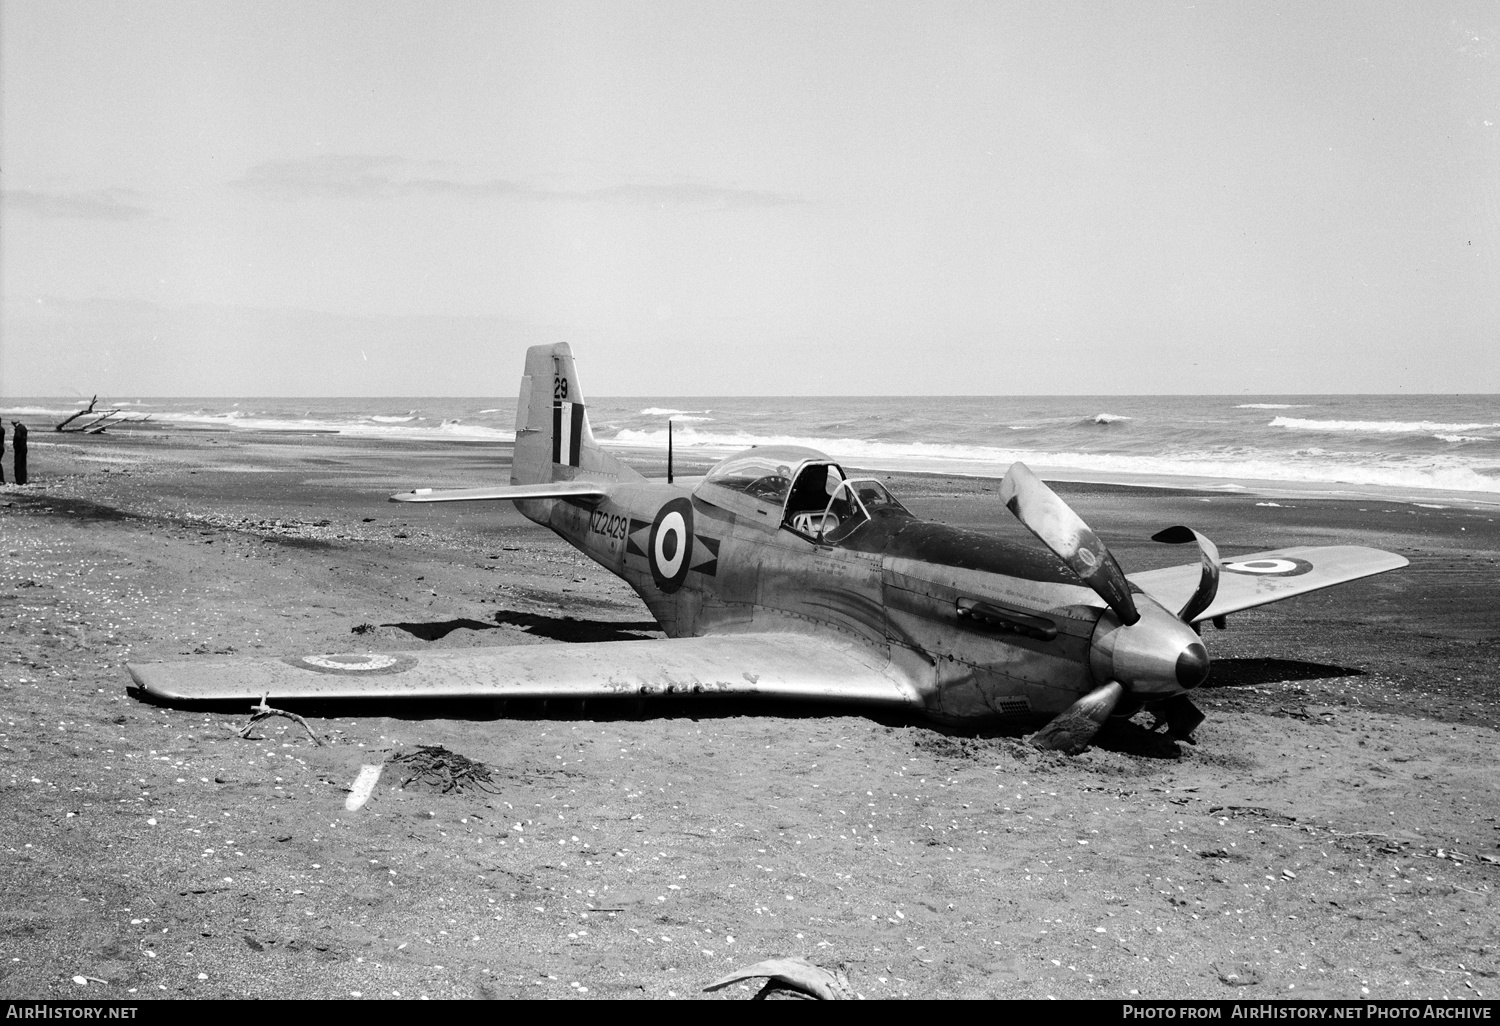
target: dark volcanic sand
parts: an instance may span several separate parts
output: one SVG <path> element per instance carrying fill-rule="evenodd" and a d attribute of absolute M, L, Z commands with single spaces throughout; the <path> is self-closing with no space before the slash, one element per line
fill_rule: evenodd
<path fill-rule="evenodd" d="M 321 748 L 294 722 L 274 717 L 249 741 L 236 736 L 246 711 L 158 709 L 126 694 L 125 661 L 197 654 L 452 648 L 656 636 L 648 614 L 627 587 L 503 504 L 409 507 L 384 501 L 393 490 L 507 480 L 507 451 L 492 446 L 182 431 L 59 440 L 33 433 L 32 486 L 0 491 L 0 997 L 692 996 L 728 970 L 777 954 L 843 964 L 865 997 L 1486 997 L 1500 989 L 1494 889 L 1500 877 L 1495 758 L 1500 611 L 1500 536 L 1494 510 L 1058 485 L 1131 572 L 1191 558 L 1147 539 L 1160 527 L 1186 522 L 1213 537 L 1226 557 L 1285 544 L 1367 543 L 1409 556 L 1410 568 L 1231 618 L 1229 631 L 1207 633 L 1214 674 L 1195 699 L 1209 716 L 1191 747 L 1122 723 L 1077 759 L 1031 751 L 1018 729 L 974 732 L 786 706 L 668 706 L 619 711 L 382 706 L 309 715 Z M 352 814 L 343 805 L 359 766 L 420 744 L 441 745 L 492 767 L 497 791 L 443 795 L 387 769 L 372 801 Z M 1022 534 L 994 498 L 995 482 L 889 474 L 914 511 L 956 524 Z"/>

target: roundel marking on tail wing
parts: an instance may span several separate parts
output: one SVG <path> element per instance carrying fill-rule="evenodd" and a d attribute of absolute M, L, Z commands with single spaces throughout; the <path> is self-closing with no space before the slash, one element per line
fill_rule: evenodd
<path fill-rule="evenodd" d="M 294 667 L 320 673 L 340 675 L 382 675 L 399 673 L 416 665 L 417 660 L 409 656 L 377 653 L 340 653 L 336 654 L 317 654 L 289 657 L 283 661 Z"/>
<path fill-rule="evenodd" d="M 672 593 L 680 589 L 691 565 L 691 553 L 693 541 L 693 512 L 690 500 L 683 498 L 673 498 L 659 509 L 651 526 L 647 549 L 647 554 L 654 581 L 663 592 Z"/>
<path fill-rule="evenodd" d="M 1236 574 L 1266 576 L 1297 576 L 1310 572 L 1313 568 L 1312 563 L 1300 559 L 1281 557 L 1222 563 L 1222 569 Z"/>

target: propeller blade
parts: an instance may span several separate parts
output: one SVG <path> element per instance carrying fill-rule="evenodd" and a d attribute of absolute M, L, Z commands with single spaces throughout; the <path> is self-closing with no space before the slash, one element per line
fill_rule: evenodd
<path fill-rule="evenodd" d="M 1205 718 L 1204 714 L 1194 705 L 1186 695 L 1179 695 L 1154 704 L 1149 707 L 1157 727 L 1165 723 L 1168 735 L 1176 740 L 1192 743 L 1192 734 Z"/>
<path fill-rule="evenodd" d="M 1085 695 L 1030 737 L 1029 742 L 1038 749 L 1059 751 L 1074 756 L 1085 749 L 1114 710 L 1125 690 L 1120 683 L 1112 681 Z"/>
<path fill-rule="evenodd" d="M 833 1000 L 850 999 L 855 996 L 846 974 L 842 968 L 831 971 L 815 965 L 799 956 L 771 958 L 718 979 L 704 988 L 704 992 L 719 990 L 735 982 L 748 979 L 767 978 L 768 982 L 761 992 L 756 995 L 757 999 L 773 996 L 775 990 L 789 990 L 795 992 L 790 996 Z"/>
<path fill-rule="evenodd" d="M 1002 480 L 1000 494 L 1002 501 L 1019 520 L 1104 600 L 1127 627 L 1140 619 L 1125 574 L 1104 544 L 1071 508 L 1022 463 L 1015 462 Z"/>
<path fill-rule="evenodd" d="M 1182 544 L 1195 541 L 1199 547 L 1202 569 L 1199 584 L 1195 592 L 1178 612 L 1178 618 L 1189 624 L 1211 605 L 1216 595 L 1220 576 L 1220 560 L 1218 550 L 1212 541 L 1198 531 L 1182 526 L 1175 526 L 1164 530 L 1152 536 L 1152 540 L 1172 544 Z"/>

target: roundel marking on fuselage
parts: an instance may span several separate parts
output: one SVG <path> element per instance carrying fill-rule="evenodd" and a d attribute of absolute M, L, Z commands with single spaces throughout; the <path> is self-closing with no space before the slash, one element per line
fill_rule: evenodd
<path fill-rule="evenodd" d="M 673 498 L 659 509 L 651 527 L 647 549 L 648 558 L 654 581 L 663 592 L 672 593 L 680 589 L 686 578 L 690 567 L 693 536 L 693 512 L 691 502 L 686 498 Z"/>
<path fill-rule="evenodd" d="M 1296 576 L 1310 572 L 1313 568 L 1312 564 L 1304 560 L 1293 558 L 1281 557 L 1222 563 L 1222 570 L 1239 574 L 1265 576 Z"/>

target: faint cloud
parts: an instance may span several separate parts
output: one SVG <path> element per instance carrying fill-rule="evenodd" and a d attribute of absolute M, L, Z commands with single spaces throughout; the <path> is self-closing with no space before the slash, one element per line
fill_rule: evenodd
<path fill-rule="evenodd" d="M 501 179 L 475 181 L 437 174 L 437 168 L 396 157 L 326 155 L 302 160 L 272 161 L 260 164 L 231 184 L 287 200 L 314 197 L 351 198 L 388 198 L 416 194 L 500 195 L 515 194 L 525 191 L 520 184 Z"/>
<path fill-rule="evenodd" d="M 68 218 L 98 220 L 133 220 L 150 216 L 151 210 L 132 201 L 140 195 L 130 190 L 110 189 L 87 192 L 52 192 L 18 189 L 4 191 L 3 198 L 6 206 L 44 218 Z"/>
<path fill-rule="evenodd" d="M 506 197 L 556 202 L 591 202 L 638 205 L 738 208 L 776 206 L 801 202 L 797 198 L 775 192 L 691 183 L 632 183 L 582 188 L 545 186 L 511 179 L 466 177 L 440 165 L 387 156 L 329 155 L 301 160 L 273 161 L 258 164 L 233 185 L 285 200 L 319 197 L 337 198 L 386 199 L 412 195 L 448 195 L 476 198 Z"/>

